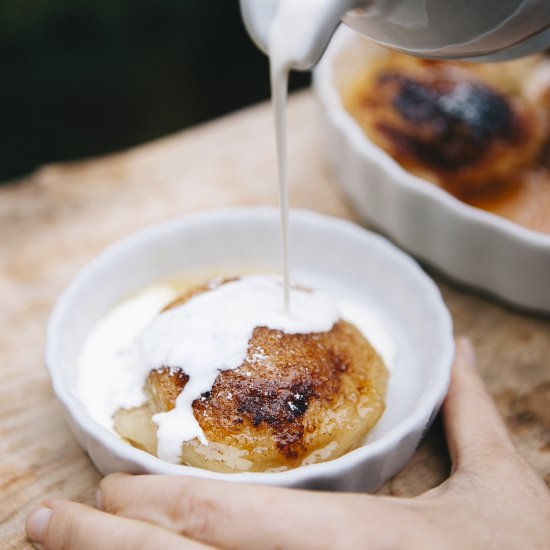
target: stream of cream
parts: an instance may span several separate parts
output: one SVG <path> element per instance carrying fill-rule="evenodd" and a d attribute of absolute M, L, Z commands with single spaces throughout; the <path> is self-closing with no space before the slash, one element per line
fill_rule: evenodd
<path fill-rule="evenodd" d="M 291 308 L 290 297 L 291 278 L 290 271 L 289 246 L 289 180 L 286 121 L 286 115 L 289 73 L 296 60 L 306 58 L 308 53 L 312 48 L 312 44 L 316 44 L 319 33 L 324 31 L 326 12 L 334 4 L 333 0 L 278 0 L 277 10 L 271 24 L 268 39 L 268 51 L 270 67 L 270 77 L 275 128 L 280 208 L 284 290 L 284 309 L 288 314 Z"/>
<path fill-rule="evenodd" d="M 376 328 L 377 321 L 365 311 L 340 303 L 319 292 L 291 287 L 289 257 L 289 216 L 286 112 L 288 77 L 291 66 L 315 40 L 317 27 L 314 15 L 330 4 L 332 0 L 279 0 L 278 7 L 269 35 L 270 71 L 276 136 L 283 260 L 283 279 L 262 275 L 251 275 L 217 286 L 193 297 L 184 304 L 162 312 L 162 308 L 180 293 L 168 285 L 154 285 L 114 308 L 91 332 L 83 348 L 80 359 L 77 394 L 94 419 L 112 429 L 112 415 L 120 408 L 138 407 L 146 401 L 143 387 L 148 374 L 154 368 L 179 367 L 190 377 L 172 410 L 154 415 L 153 420 L 157 425 L 158 457 L 169 462 L 179 463 L 182 442 L 196 438 L 204 444 L 208 444 L 203 432 L 193 413 L 192 402 L 211 389 L 220 371 L 238 368 L 245 360 L 254 328 L 261 326 L 289 333 L 309 333 L 329 331 L 339 318 L 346 318 L 366 334 L 388 363 L 392 354 L 390 340 Z"/>

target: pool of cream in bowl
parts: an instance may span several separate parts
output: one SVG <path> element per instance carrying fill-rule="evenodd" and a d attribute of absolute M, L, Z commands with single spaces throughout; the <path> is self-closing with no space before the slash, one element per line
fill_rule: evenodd
<path fill-rule="evenodd" d="M 363 445 L 335 460 L 304 466 L 286 472 L 222 474 L 162 461 L 125 443 L 107 427 L 94 420 L 77 396 L 78 359 L 87 336 L 108 311 L 133 293 L 155 282 L 173 278 L 238 272 L 252 269 L 269 272 L 280 272 L 279 212 L 275 209 L 245 209 L 206 211 L 148 228 L 112 246 L 82 270 L 59 299 L 49 322 L 46 361 L 54 389 L 76 438 L 102 473 L 117 471 L 163 473 L 288 486 L 372 491 L 402 468 L 412 455 L 422 435 L 439 408 L 447 389 L 453 352 L 451 320 L 437 288 L 416 263 L 386 240 L 346 221 L 304 211 L 292 211 L 290 229 L 292 279 L 298 283 L 316 288 L 369 313 L 379 323 L 378 332 L 391 341 L 386 347 L 392 350 L 386 411 Z"/>

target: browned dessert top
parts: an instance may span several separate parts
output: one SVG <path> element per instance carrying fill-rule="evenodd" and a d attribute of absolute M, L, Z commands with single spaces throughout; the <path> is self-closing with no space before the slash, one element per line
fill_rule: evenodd
<path fill-rule="evenodd" d="M 550 56 L 539 55 L 499 64 L 431 61 L 414 58 L 397 53 L 389 53 L 370 61 L 361 75 L 344 93 L 344 104 L 372 141 L 385 150 L 408 171 L 440 186 L 465 202 L 497 214 L 536 231 L 550 233 Z"/>
<path fill-rule="evenodd" d="M 543 147 L 546 125 L 539 115 L 539 109 L 519 94 L 507 93 L 481 74 L 463 64 L 420 60 L 409 60 L 397 54 L 392 54 L 370 68 L 365 79 L 350 96 L 348 108 L 363 126 L 369 136 L 408 169 L 440 184 L 458 196 L 464 196 L 471 192 L 508 178 L 510 174 L 534 163 Z"/>
<path fill-rule="evenodd" d="M 352 363 L 358 359 L 353 355 L 358 352 L 364 353 L 364 349 L 357 349 L 357 340 L 362 337 L 354 327 L 348 323 L 341 321 L 336 324 L 330 332 L 314 334 L 287 334 L 263 327 L 256 328 L 250 341 L 246 360 L 239 369 L 222 372 L 218 377 L 211 391 L 193 403 L 194 413 L 202 428 L 210 439 L 216 439 L 216 432 L 220 432 L 225 438 L 228 433 L 240 433 L 243 422 L 259 430 L 270 432 L 282 454 L 292 459 L 301 454 L 306 427 L 305 416 L 311 403 L 315 402 L 316 407 L 330 408 L 345 396 L 342 379 Z M 178 368 L 161 368 L 150 372 L 148 384 L 157 410 L 171 410 L 176 400 L 189 378 Z M 366 370 L 364 375 L 355 376 L 365 387 L 369 384 Z M 367 362 L 377 358 L 373 349 L 371 357 L 364 357 Z M 360 385 L 355 388 L 358 393 L 363 392 L 366 388 Z"/>

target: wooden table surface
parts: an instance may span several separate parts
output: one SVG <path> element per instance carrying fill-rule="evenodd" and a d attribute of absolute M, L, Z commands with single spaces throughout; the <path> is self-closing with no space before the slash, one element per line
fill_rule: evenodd
<path fill-rule="evenodd" d="M 72 437 L 53 394 L 43 362 L 46 322 L 55 300 L 77 271 L 110 243 L 142 227 L 176 216 L 213 207 L 240 205 L 277 205 L 277 192 L 271 112 L 268 104 L 263 104 L 122 153 L 80 162 L 47 166 L 22 180 L 0 188 L 0 548 L 8 549 L 29 547 L 23 532 L 24 518 L 32 506 L 46 497 L 55 496 L 91 503 L 100 475 Z M 520 450 L 550 485 L 550 320 L 518 312 L 442 280 L 433 273 L 453 317 L 456 333 L 470 336 L 478 352 L 481 372 L 502 413 Z M 326 163 L 319 108 L 310 91 L 292 97 L 289 108 L 290 205 L 353 219 L 354 215 L 340 193 Z M 383 487 L 380 492 L 399 495 L 415 495 L 439 483 L 447 475 L 449 466 L 441 427 L 437 422 L 405 470 Z"/>

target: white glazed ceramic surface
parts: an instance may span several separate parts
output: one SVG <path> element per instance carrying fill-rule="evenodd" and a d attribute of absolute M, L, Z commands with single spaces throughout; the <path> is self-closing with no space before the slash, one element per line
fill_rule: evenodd
<path fill-rule="evenodd" d="M 466 205 L 442 189 L 415 176 L 405 170 L 383 150 L 371 142 L 360 127 L 342 105 L 341 91 L 354 82 L 370 59 L 386 54 L 386 50 L 372 43 L 342 26 L 337 32 L 315 73 L 315 88 L 322 104 L 327 123 L 329 143 L 328 152 L 338 180 L 350 199 L 352 205 L 362 217 L 392 238 L 395 242 L 421 259 L 431 263 L 452 278 L 487 292 L 515 305 L 544 312 L 550 312 L 550 235 L 534 232 L 488 212 Z"/>
<path fill-rule="evenodd" d="M 279 214 L 276 209 L 210 210 L 149 228 L 110 247 L 77 275 L 56 304 L 48 326 L 46 361 L 55 393 L 63 406 L 68 421 L 77 439 L 103 474 L 115 471 L 179 474 L 236 481 L 300 487 L 373 491 L 405 465 L 440 406 L 448 386 L 453 350 L 451 319 L 437 288 L 415 262 L 388 241 L 349 222 L 304 211 L 291 211 L 291 261 L 294 280 L 329 292 L 338 298 L 350 300 L 376 311 L 397 352 L 390 380 L 386 411 L 364 445 L 335 460 L 278 473 L 254 473 L 222 474 L 164 462 L 123 442 L 116 434 L 92 420 L 74 394 L 77 360 L 84 338 L 101 317 L 114 305 L 144 285 L 169 277 L 224 271 L 223 266 L 251 266 L 279 273 L 281 267 Z"/>

